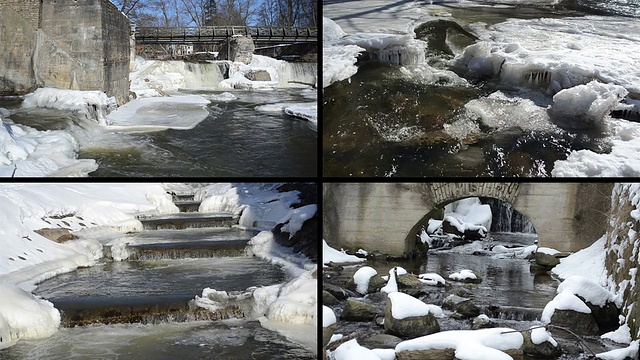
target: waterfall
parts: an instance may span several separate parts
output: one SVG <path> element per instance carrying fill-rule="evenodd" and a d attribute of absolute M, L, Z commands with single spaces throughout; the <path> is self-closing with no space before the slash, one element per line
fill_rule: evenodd
<path fill-rule="evenodd" d="M 512 204 L 492 198 L 482 198 L 481 203 L 490 205 L 493 217 L 492 220 L 491 232 L 507 232 L 530 233 L 536 233 L 533 225 L 528 218 L 513 208 Z"/>
<path fill-rule="evenodd" d="M 318 73 L 317 63 L 295 62 L 287 62 L 283 66 L 278 68 L 278 78 L 280 86 L 285 86 L 290 85 L 288 81 L 296 81 L 311 84 L 316 84 Z"/>

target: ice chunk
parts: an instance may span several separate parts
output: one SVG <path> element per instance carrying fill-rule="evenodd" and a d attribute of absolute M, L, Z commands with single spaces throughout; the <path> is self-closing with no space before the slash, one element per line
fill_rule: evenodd
<path fill-rule="evenodd" d="M 115 97 L 109 97 L 104 93 L 100 91 L 87 91 L 65 90 L 50 88 L 40 88 L 33 93 L 26 95 L 22 105 L 23 108 L 34 108 L 38 107 L 77 111 L 88 119 L 93 119 L 97 121 L 101 124 L 106 125 L 106 116 L 117 107 Z"/>

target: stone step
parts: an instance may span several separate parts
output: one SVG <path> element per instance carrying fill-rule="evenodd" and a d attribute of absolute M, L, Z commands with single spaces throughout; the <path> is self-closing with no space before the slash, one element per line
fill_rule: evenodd
<path fill-rule="evenodd" d="M 174 201 L 175 205 L 179 208 L 180 212 L 198 212 L 201 201 L 191 200 L 187 201 Z"/>
<path fill-rule="evenodd" d="M 238 240 L 198 241 L 187 241 L 173 242 L 151 243 L 130 245 L 126 246 L 126 251 L 128 255 L 127 260 L 155 260 L 176 259 L 199 258 L 227 257 L 232 256 L 243 256 L 249 239 L 236 239 Z M 111 246 L 105 246 L 105 257 L 112 258 Z"/>
<path fill-rule="evenodd" d="M 144 230 L 173 229 L 203 228 L 208 227 L 214 228 L 219 227 L 230 227 L 238 224 L 238 218 L 232 214 L 224 213 L 179 213 L 163 216 L 157 216 L 138 219 L 142 222 Z"/>

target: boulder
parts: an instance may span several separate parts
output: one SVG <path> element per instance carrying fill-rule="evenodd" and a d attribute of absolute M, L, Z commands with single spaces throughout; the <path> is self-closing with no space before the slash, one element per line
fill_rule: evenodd
<path fill-rule="evenodd" d="M 554 359 L 559 357 L 562 353 L 562 349 L 558 344 L 554 345 L 549 341 L 545 341 L 539 344 L 534 344 L 531 339 L 531 330 L 527 330 L 522 333 L 524 339 L 523 350 L 524 354 L 527 355 L 538 358 L 547 359 Z"/>
<path fill-rule="evenodd" d="M 368 288 L 367 289 L 367 293 L 374 293 L 379 291 L 382 287 L 386 285 L 386 281 L 379 275 L 373 275 L 369 280 Z M 356 290 L 356 285 L 352 277 L 347 283 L 346 287 L 350 290 L 355 292 Z"/>
<path fill-rule="evenodd" d="M 386 332 L 389 334 L 405 338 L 413 338 L 431 334 L 440 331 L 439 325 L 435 317 L 430 313 L 420 316 L 409 317 L 402 319 L 396 319 L 392 317 L 391 312 L 392 302 L 388 297 L 385 309 L 384 327 Z"/>
<path fill-rule="evenodd" d="M 345 289 L 344 289 L 339 286 L 333 284 L 327 283 L 325 280 L 323 283 L 323 289 L 332 295 L 337 299 L 340 300 L 344 300 L 348 298 L 349 297 L 359 297 L 360 295 L 352 291 Z"/>
<path fill-rule="evenodd" d="M 540 252 L 536 252 L 535 257 L 535 262 L 539 265 L 545 268 L 550 269 L 559 264 L 560 262 L 555 256 Z"/>
<path fill-rule="evenodd" d="M 383 334 L 375 334 L 375 335 L 365 338 L 361 341 L 361 345 L 371 349 L 377 348 L 384 349 L 394 349 L 396 345 L 403 340 L 393 335 Z"/>
<path fill-rule="evenodd" d="M 565 327 L 580 335 L 595 335 L 599 333 L 599 328 L 594 318 L 591 314 L 583 313 L 571 310 L 556 310 L 551 318 L 551 325 L 556 325 Z"/>
<path fill-rule="evenodd" d="M 70 232 L 70 230 L 63 228 L 42 228 L 44 229 L 35 230 L 33 231 L 44 237 L 55 242 L 61 243 L 67 241 L 77 239 L 78 237 Z"/>
<path fill-rule="evenodd" d="M 471 330 L 475 330 L 487 328 L 492 328 L 497 326 L 496 322 L 491 321 L 491 319 L 485 315 L 481 315 L 476 317 L 473 319 Z"/>
<path fill-rule="evenodd" d="M 451 295 L 445 299 L 442 306 L 442 307 L 456 312 L 458 315 L 454 314 L 454 318 L 464 319 L 476 317 L 480 314 L 480 310 L 470 299 L 461 297 L 456 295 Z"/>
<path fill-rule="evenodd" d="M 372 305 L 368 304 L 364 302 L 351 299 L 347 299 L 347 304 L 345 308 L 340 317 L 345 320 L 352 321 L 369 321 L 374 319 L 379 312 L 377 308 Z"/>
<path fill-rule="evenodd" d="M 322 304 L 325 305 L 337 305 L 339 302 L 339 300 L 334 296 L 332 294 L 325 290 L 323 290 L 322 293 Z"/>
<path fill-rule="evenodd" d="M 396 353 L 396 360 L 422 360 L 427 359 L 450 360 L 455 360 L 455 349 L 430 349 L 428 350 L 422 350 L 402 351 Z"/>
<path fill-rule="evenodd" d="M 244 77 L 252 81 L 270 81 L 272 80 L 270 75 L 268 71 L 264 70 L 259 70 L 253 69 L 246 73 Z"/>
<path fill-rule="evenodd" d="M 333 335 L 336 328 L 336 324 L 335 323 L 327 327 L 323 327 L 323 348 L 325 348 Z"/>
<path fill-rule="evenodd" d="M 398 289 L 402 289 L 414 288 L 420 288 L 424 286 L 424 284 L 415 276 L 411 274 L 405 274 L 397 276 Z"/>
<path fill-rule="evenodd" d="M 447 218 L 445 218 L 442 223 L 442 228 L 445 234 L 452 234 L 461 238 L 464 234 L 461 232 L 453 225 L 450 222 Z"/>
<path fill-rule="evenodd" d="M 481 275 L 474 271 L 465 269 L 466 270 L 461 270 L 460 272 L 449 275 L 448 279 L 454 281 L 470 284 L 477 284 L 481 283 L 483 279 L 482 279 Z M 463 276 L 469 271 L 474 275 L 475 275 L 475 278 L 467 277 Z M 457 279 L 450 277 L 456 274 L 460 274 L 462 277 Z"/>

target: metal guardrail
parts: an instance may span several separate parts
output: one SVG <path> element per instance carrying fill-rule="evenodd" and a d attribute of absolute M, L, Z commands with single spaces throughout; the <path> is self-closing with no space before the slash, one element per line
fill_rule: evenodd
<path fill-rule="evenodd" d="M 135 34 L 136 43 L 140 44 L 183 43 L 208 43 L 217 42 L 228 39 L 235 36 L 250 36 L 256 42 L 297 42 L 302 41 L 311 42 L 317 42 L 318 38 L 317 28 L 275 27 L 255 27 L 233 26 L 217 27 L 219 26 L 209 26 L 205 27 L 178 28 L 162 27 L 141 27 L 136 29 Z"/>

